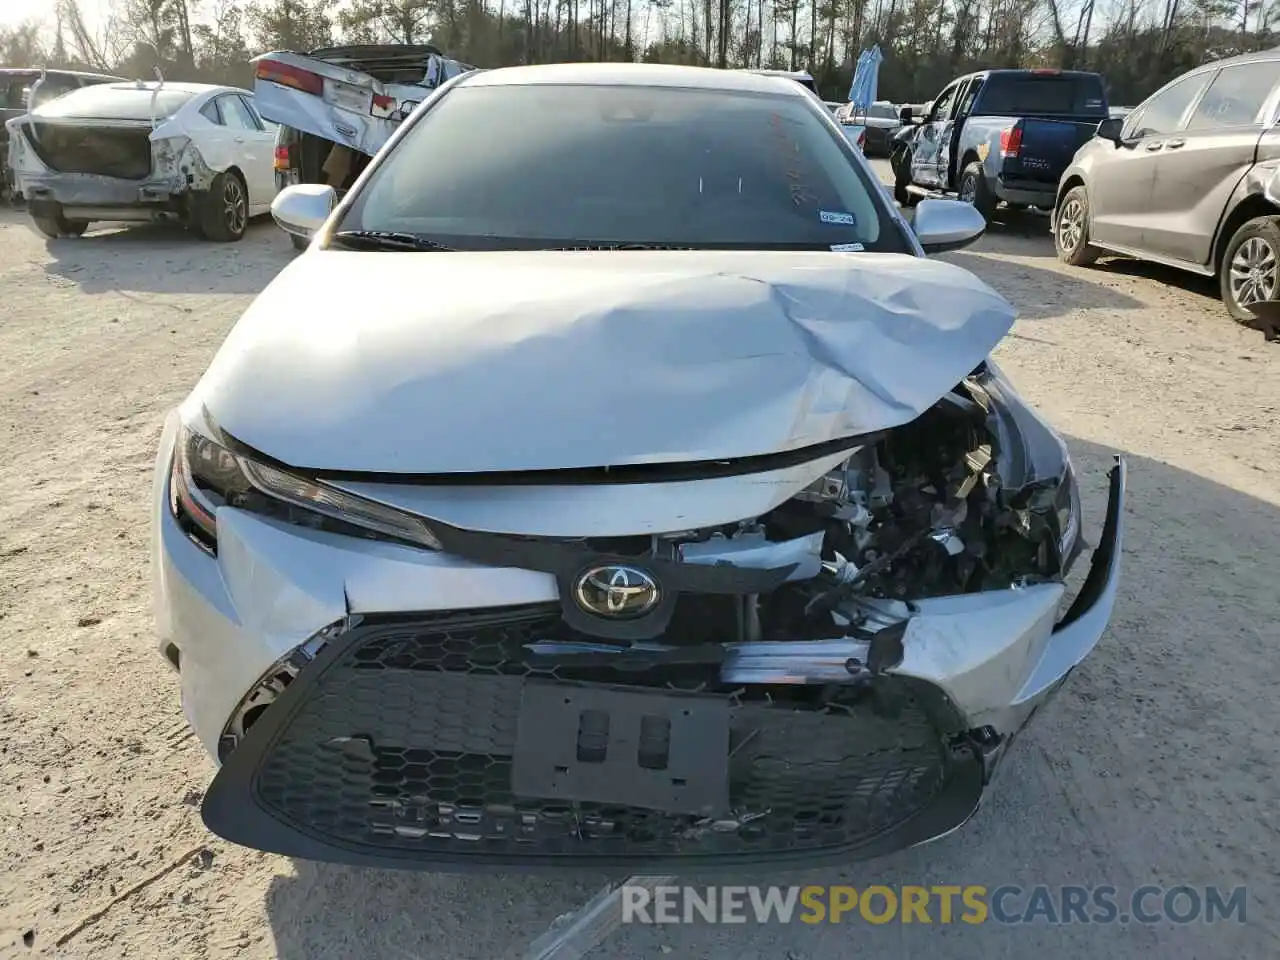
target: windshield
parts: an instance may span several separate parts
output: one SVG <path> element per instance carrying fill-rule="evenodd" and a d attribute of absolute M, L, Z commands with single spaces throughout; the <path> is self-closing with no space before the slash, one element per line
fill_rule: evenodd
<path fill-rule="evenodd" d="M 406 233 L 463 249 L 517 248 L 629 244 L 776 249 L 862 244 L 866 250 L 908 251 L 875 186 L 857 163 L 846 140 L 823 118 L 821 104 L 808 98 L 663 87 L 536 85 L 458 87 L 427 111 L 383 159 L 336 229 Z M 502 116 L 501 135 L 495 139 L 492 117 Z"/>
<path fill-rule="evenodd" d="M 892 105 L 884 104 L 872 104 L 867 111 L 867 116 L 870 118 L 896 120 L 900 117 L 898 111 L 894 109 Z"/>
<path fill-rule="evenodd" d="M 157 94 L 155 83 L 142 88 L 131 84 L 101 84 L 75 90 L 41 108 L 42 116 L 108 120 L 150 120 L 154 115 L 158 120 L 169 117 L 195 96 L 194 92 L 171 88 L 160 88 Z"/>

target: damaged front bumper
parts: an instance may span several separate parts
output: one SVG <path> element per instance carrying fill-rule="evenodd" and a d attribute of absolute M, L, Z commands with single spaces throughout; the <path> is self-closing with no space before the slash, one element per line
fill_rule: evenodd
<path fill-rule="evenodd" d="M 473 564 L 450 555 L 306 530 L 230 508 L 217 512 L 217 557 L 193 543 L 168 510 L 167 470 L 157 470 L 156 585 L 163 648 L 181 673 L 184 711 L 207 749 L 224 760 L 202 807 L 208 828 L 232 842 L 287 855 L 356 864 L 448 870 L 478 868 L 650 870 L 675 864 L 698 869 L 762 862 L 807 866 L 873 856 L 943 836 L 971 817 L 1009 741 L 1097 643 L 1109 620 L 1119 576 L 1125 470 L 1119 461 L 1111 472 L 1107 519 L 1085 585 L 1062 618 L 1063 585 L 1039 584 L 911 603 L 880 602 L 875 613 L 887 627 L 870 642 L 821 640 L 680 646 L 657 641 L 622 652 L 574 633 L 561 618 L 555 577 L 546 573 Z M 172 425 L 160 458 L 172 449 Z"/>

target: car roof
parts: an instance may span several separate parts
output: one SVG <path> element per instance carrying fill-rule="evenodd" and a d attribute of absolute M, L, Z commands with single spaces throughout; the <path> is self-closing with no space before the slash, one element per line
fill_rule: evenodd
<path fill-rule="evenodd" d="M 227 86 L 192 82 L 156 81 L 130 81 L 126 80 L 102 85 L 107 89 L 116 90 L 145 90 L 153 92 L 157 89 L 195 94 L 218 91 L 245 93 L 251 93 L 249 91 Z"/>
<path fill-rule="evenodd" d="M 760 68 L 741 68 L 749 72 L 755 73 L 759 75 L 787 77 L 793 79 L 813 79 L 812 75 L 807 71 L 792 71 L 776 69 Z"/>
<path fill-rule="evenodd" d="M 561 85 L 597 85 L 704 89 L 728 92 L 768 93 L 787 96 L 808 97 L 806 89 L 779 75 L 766 75 L 748 71 L 672 65 L 607 62 L 577 62 L 500 68 L 463 74 L 459 81 L 468 86 Z"/>
<path fill-rule="evenodd" d="M 1001 68 L 977 71 L 955 78 L 960 81 L 976 77 L 992 77 L 1008 75 L 1032 75 L 1055 76 L 1074 78 L 1086 77 L 1095 78 L 1101 78 L 1100 74 L 1092 71 L 1062 70 L 1051 68 Z"/>
<path fill-rule="evenodd" d="M 1280 47 L 1238 55 L 1214 61 L 1207 62 L 1178 75 L 1176 79 L 1193 74 L 1219 69 L 1223 67 L 1272 60 L 1280 60 Z"/>
<path fill-rule="evenodd" d="M 398 56 L 407 57 L 433 55 L 444 56 L 439 48 L 431 44 L 353 44 L 322 47 L 311 50 L 307 55 L 315 58 L 336 57 L 340 58 L 355 57 L 375 57 Z"/>
<path fill-rule="evenodd" d="M 59 76 L 67 76 L 79 78 L 108 81 L 125 79 L 120 76 L 58 68 L 26 67 L 0 67 L 0 76 L 38 76 L 42 73 Z"/>
<path fill-rule="evenodd" d="M 1167 83 L 1158 88 L 1138 106 L 1144 105 L 1166 89 L 1188 77 L 1213 72 L 1226 67 L 1273 60 L 1280 60 L 1280 47 L 1233 56 L 1203 64 L 1187 70 L 1170 79 Z M 1125 108 L 1129 112 L 1135 111 L 1137 107 Z"/>
<path fill-rule="evenodd" d="M 32 113 L 37 116 L 57 115 L 72 118 L 86 117 L 90 115 L 66 111 L 90 108 L 81 101 L 86 97 L 101 98 L 105 92 L 114 91 L 123 92 L 168 93 L 188 94 L 189 102 L 202 95 L 238 94 L 252 98 L 253 94 L 249 91 L 227 86 L 186 82 L 158 82 L 124 81 L 103 83 L 83 87 L 35 108 Z"/>

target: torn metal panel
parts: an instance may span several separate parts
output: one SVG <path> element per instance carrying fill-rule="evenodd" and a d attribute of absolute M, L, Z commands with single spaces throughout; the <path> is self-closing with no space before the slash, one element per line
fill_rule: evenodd
<path fill-rule="evenodd" d="M 731 538 L 719 533 L 707 540 L 683 543 L 678 547 L 678 554 L 682 562 L 692 564 L 727 564 L 746 569 L 772 569 L 791 567 L 788 581 L 814 578 L 821 569 L 821 553 L 824 536 L 823 531 L 782 542 L 767 541 L 764 531 L 760 530 Z"/>
<path fill-rule="evenodd" d="M 1009 303 L 967 271 L 944 263 L 904 255 L 707 251 L 431 253 L 323 252 L 293 261 L 236 325 L 194 395 L 231 436 L 296 467 L 373 472 L 465 473 L 699 461 L 777 454 L 912 422 L 977 366 L 1010 329 L 1015 315 Z M 403 297 L 406 269 L 429 298 Z M 323 289 L 324 311 L 296 308 Z"/>

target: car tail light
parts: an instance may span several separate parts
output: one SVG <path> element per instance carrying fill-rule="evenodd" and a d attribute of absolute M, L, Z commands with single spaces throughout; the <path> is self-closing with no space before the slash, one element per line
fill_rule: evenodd
<path fill-rule="evenodd" d="M 1015 158 L 1019 156 L 1022 137 L 1022 128 L 1015 126 L 1001 131 L 1000 138 L 1000 150 L 1002 158 Z"/>
<path fill-rule="evenodd" d="M 1030 70 L 1030 73 L 1034 75 L 1058 75 L 1062 71 L 1052 68 L 1035 68 Z"/>
<path fill-rule="evenodd" d="M 857 145 L 859 149 L 865 152 L 866 134 L 865 127 L 858 133 Z"/>
<path fill-rule="evenodd" d="M 396 102 L 395 97 L 384 94 L 373 93 L 372 97 L 371 108 L 371 114 L 376 117 L 386 118 L 391 116 L 395 112 Z"/>
<path fill-rule="evenodd" d="M 274 152 L 274 169 L 280 171 L 288 171 L 291 167 L 290 151 L 288 146 L 276 146 Z"/>
<path fill-rule="evenodd" d="M 269 60 L 258 61 L 256 69 L 256 77 L 318 96 L 323 94 L 324 78 L 318 74 L 281 62 Z"/>

